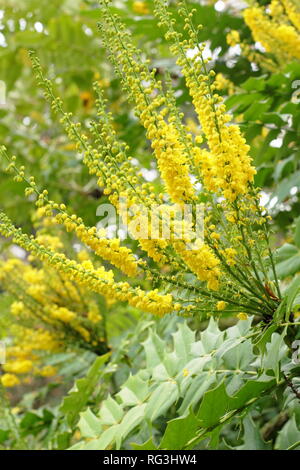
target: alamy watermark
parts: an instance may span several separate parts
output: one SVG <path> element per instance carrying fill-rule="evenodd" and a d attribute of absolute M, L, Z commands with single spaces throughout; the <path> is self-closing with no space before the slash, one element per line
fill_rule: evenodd
<path fill-rule="evenodd" d="M 291 98 L 292 103 L 297 104 L 299 104 L 300 102 L 300 80 L 296 80 L 292 82 L 292 89 L 294 89 L 295 90 L 292 95 L 292 100 Z"/>
<path fill-rule="evenodd" d="M 6 346 L 4 342 L 2 341 L 0 341 L 0 364 L 5 364 L 6 360 Z"/>
<path fill-rule="evenodd" d="M 107 234 L 111 237 L 124 239 L 129 238 L 136 240 L 145 240 L 149 239 L 162 240 L 184 240 L 190 243 L 203 241 L 204 237 L 204 204 L 152 204 L 148 206 L 143 204 L 132 204 L 125 198 L 120 198 L 117 205 L 118 209 L 118 215 L 115 206 L 109 203 L 98 206 L 96 214 L 101 219 L 97 225 L 99 236 L 103 233 Z"/>
<path fill-rule="evenodd" d="M 0 80 L 0 107 L 6 105 L 6 85 L 4 81 Z"/>
<path fill-rule="evenodd" d="M 293 352 L 292 357 L 292 363 L 295 364 L 299 364 L 300 362 L 300 340 L 295 340 L 292 344 L 292 348 Z"/>

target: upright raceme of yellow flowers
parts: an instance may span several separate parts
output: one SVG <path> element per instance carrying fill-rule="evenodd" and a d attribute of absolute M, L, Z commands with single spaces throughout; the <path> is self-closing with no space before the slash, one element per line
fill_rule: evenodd
<path fill-rule="evenodd" d="M 300 8 L 299 11 L 291 0 L 286 0 L 281 2 L 274 0 L 270 3 L 269 14 L 266 7 L 257 5 L 247 9 L 244 12 L 244 20 L 251 30 L 254 40 L 259 42 L 263 45 L 267 52 L 274 54 L 279 63 L 283 65 L 287 62 L 300 58 Z"/>
<path fill-rule="evenodd" d="M 214 192 L 221 190 L 225 198 L 232 202 L 240 195 L 247 194 L 249 185 L 253 180 L 255 170 L 251 164 L 251 159 L 249 155 L 249 148 L 237 125 L 229 125 L 230 117 L 226 112 L 222 97 L 215 93 L 216 87 L 214 80 L 215 72 L 206 70 L 208 61 L 203 59 L 203 52 L 204 46 L 198 46 L 199 42 L 197 32 L 191 23 L 189 14 L 185 10 L 184 6 L 180 4 L 180 10 L 185 18 L 185 29 L 189 32 L 190 40 L 183 41 L 180 34 L 174 29 L 172 20 L 163 0 L 156 0 L 156 13 L 159 17 L 161 25 L 167 28 L 166 39 L 172 42 L 172 51 L 178 58 L 177 63 L 181 68 L 191 95 L 201 125 L 207 140 L 210 152 L 203 152 L 199 159 L 203 170 L 204 183 L 209 191 Z M 188 52 L 194 49 L 195 45 L 197 50 L 191 59 Z"/>
<path fill-rule="evenodd" d="M 102 1 L 104 21 L 100 25 L 103 41 L 118 72 L 122 77 L 125 88 L 134 102 L 136 114 L 147 131 L 146 135 L 151 141 L 161 174 L 171 200 L 176 203 L 187 202 L 194 198 L 194 190 L 189 175 L 189 158 L 185 147 L 180 140 L 180 134 L 173 124 L 174 117 L 169 112 L 167 99 L 162 89 L 162 83 L 154 77 L 156 70 L 149 71 L 148 66 L 142 59 L 142 54 L 133 44 L 129 34 L 115 16 L 113 16 L 107 7 L 107 1 Z M 173 166 L 170 160 L 171 154 L 173 158 Z M 174 176 L 176 176 L 176 184 L 174 184 Z"/>
<path fill-rule="evenodd" d="M 189 175 L 189 167 L 184 152 L 184 147 L 180 140 L 177 129 L 175 127 L 172 123 L 166 123 L 162 118 L 153 133 L 152 142 L 152 147 L 155 152 L 160 172 L 166 184 L 166 189 L 171 196 L 174 203 L 181 203 L 185 201 L 190 201 L 195 197 L 194 192 Z"/>

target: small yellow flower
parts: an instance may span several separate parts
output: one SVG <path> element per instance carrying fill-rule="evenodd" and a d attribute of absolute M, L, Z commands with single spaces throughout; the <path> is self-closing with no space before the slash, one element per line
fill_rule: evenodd
<path fill-rule="evenodd" d="M 11 410 L 11 411 L 13 415 L 17 415 L 19 412 L 20 414 L 21 408 L 19 407 L 13 407 Z"/>
<path fill-rule="evenodd" d="M 216 306 L 218 311 L 224 310 L 226 308 L 227 304 L 225 301 L 219 301 Z"/>
<path fill-rule="evenodd" d="M 64 307 L 59 307 L 61 308 L 58 308 L 52 312 L 52 317 L 62 321 L 63 322 L 68 323 L 75 319 L 76 318 L 76 314 L 68 309 Z"/>
<path fill-rule="evenodd" d="M 138 14 L 145 15 L 149 14 L 150 12 L 149 8 L 148 7 L 146 2 L 142 1 L 136 1 L 134 2 L 133 3 L 133 11 Z"/>
<path fill-rule="evenodd" d="M 237 317 L 239 320 L 246 320 L 248 319 L 248 315 L 245 313 L 242 312 L 238 314 Z"/>
<path fill-rule="evenodd" d="M 217 232 L 212 232 L 211 234 L 211 238 L 217 240 L 221 239 L 220 238 L 220 234 L 216 233 Z"/>
<path fill-rule="evenodd" d="M 39 371 L 39 375 L 41 375 L 43 377 L 50 377 L 55 375 L 57 371 L 58 370 L 54 367 L 50 365 L 48 365 L 44 367 Z"/>
<path fill-rule="evenodd" d="M 1 382 L 4 387 L 13 387 L 19 384 L 20 382 L 19 378 L 15 375 L 14 374 L 6 373 L 1 378 Z"/>
<path fill-rule="evenodd" d="M 231 31 L 231 32 L 227 34 L 226 38 L 228 45 L 233 46 L 234 46 L 240 42 L 240 36 L 238 31 L 234 30 Z"/>

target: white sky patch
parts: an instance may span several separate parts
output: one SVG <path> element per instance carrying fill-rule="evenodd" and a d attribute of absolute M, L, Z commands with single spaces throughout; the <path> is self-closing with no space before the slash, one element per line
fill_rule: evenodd
<path fill-rule="evenodd" d="M 268 203 L 270 199 L 270 195 L 262 191 L 260 197 L 260 205 L 262 206 L 266 206 Z"/>
<path fill-rule="evenodd" d="M 0 32 L 0 46 L 2 47 L 6 47 L 7 45 L 4 34 Z"/>
<path fill-rule="evenodd" d="M 142 175 L 146 181 L 150 182 L 156 179 L 158 175 L 158 173 L 157 171 L 153 169 L 149 170 L 145 168 L 142 168 L 141 171 Z"/>
<path fill-rule="evenodd" d="M 198 48 L 196 47 L 192 49 L 188 49 L 186 53 L 186 55 L 188 58 L 192 58 L 197 54 L 198 50 Z"/>
<path fill-rule="evenodd" d="M 107 238 L 112 239 L 113 237 L 114 239 L 116 235 L 117 225 L 113 224 L 106 227 L 106 233 Z"/>
<path fill-rule="evenodd" d="M 8 19 L 7 22 L 8 27 L 11 32 L 14 32 L 15 30 L 15 25 L 14 20 L 10 19 Z"/>
<path fill-rule="evenodd" d="M 226 63 L 229 68 L 233 68 L 236 62 L 236 57 L 241 55 L 241 49 L 240 45 L 237 44 L 237 45 L 229 47 L 228 51 L 226 55 Z"/>
<path fill-rule="evenodd" d="M 147 88 L 151 85 L 151 81 L 149 80 L 143 80 L 142 79 L 141 84 L 143 87 L 143 88 Z"/>
<path fill-rule="evenodd" d="M 182 97 L 183 91 L 180 89 L 176 90 L 175 89 L 174 96 L 177 98 L 179 98 L 181 95 Z"/>
<path fill-rule="evenodd" d="M 270 146 L 274 148 L 281 148 L 283 142 L 283 138 L 281 137 L 279 137 L 275 139 L 270 142 Z"/>
<path fill-rule="evenodd" d="M 44 27 L 42 23 L 38 21 L 39 22 L 35 22 L 34 25 L 35 30 L 39 33 L 42 33 L 44 29 Z"/>
<path fill-rule="evenodd" d="M 257 42 L 259 41 L 255 42 L 255 48 L 261 52 L 264 52 L 262 53 L 266 52 L 266 50 L 263 45 L 259 42 Z"/>
<path fill-rule="evenodd" d="M 270 201 L 268 205 L 269 209 L 271 209 L 276 205 L 278 201 L 278 197 L 276 196 L 274 197 L 270 200 Z"/>
<path fill-rule="evenodd" d="M 291 188 L 290 193 L 292 196 L 297 194 L 298 190 L 298 188 L 299 187 L 295 186 Z"/>
<path fill-rule="evenodd" d="M 292 123 L 293 119 L 291 114 L 280 114 L 280 117 L 286 122 L 288 126 L 292 126 Z"/>
<path fill-rule="evenodd" d="M 208 59 L 215 60 L 218 56 L 221 50 L 221 47 L 216 48 L 214 51 L 212 51 L 210 45 L 210 41 L 208 41 L 205 43 L 205 47 L 202 53 L 203 58 L 204 60 Z M 200 48 L 196 47 L 195 48 L 187 50 L 186 55 L 189 58 L 193 58 L 199 51 L 199 49 Z"/>
<path fill-rule="evenodd" d="M 24 31 L 25 30 L 27 25 L 27 21 L 23 18 L 22 18 L 20 19 L 19 20 L 19 26 L 21 31 Z"/>
<path fill-rule="evenodd" d="M 77 253 L 81 251 L 83 247 L 82 245 L 78 243 L 74 243 L 73 246 L 73 247 L 76 252 Z"/>
<path fill-rule="evenodd" d="M 220 53 L 222 49 L 221 47 L 217 47 L 213 52 L 212 54 L 212 58 L 213 60 L 217 60 Z"/>
<path fill-rule="evenodd" d="M 26 257 L 26 251 L 24 250 L 20 247 L 16 245 L 12 245 L 10 248 L 11 253 L 15 256 L 20 259 L 25 259 Z"/>
<path fill-rule="evenodd" d="M 219 0 L 219 2 L 218 0 L 214 6 L 215 10 L 219 12 L 221 12 L 225 10 L 226 6 L 226 4 L 221 0 Z"/>
<path fill-rule="evenodd" d="M 82 26 L 84 33 L 88 36 L 92 36 L 93 34 L 93 32 L 91 28 L 90 28 L 85 25 Z"/>
<path fill-rule="evenodd" d="M 2 106 L 6 104 L 6 83 L 4 81 L 0 80 L 0 106 Z"/>
<path fill-rule="evenodd" d="M 241 48 L 239 44 L 237 44 L 235 45 L 230 47 L 228 51 L 230 56 L 240 55 L 241 53 Z"/>
<path fill-rule="evenodd" d="M 25 116 L 27 117 L 24 117 L 23 121 L 22 121 L 25 126 L 29 126 L 31 122 L 31 120 L 29 116 Z"/>
<path fill-rule="evenodd" d="M 257 70 L 258 72 L 259 68 L 257 64 L 253 62 L 251 62 L 251 67 L 252 71 L 256 72 Z"/>
<path fill-rule="evenodd" d="M 120 240 L 125 240 L 127 235 L 126 231 L 123 229 L 119 229 L 117 233 L 118 234 L 118 238 L 122 239 Z"/>
<path fill-rule="evenodd" d="M 249 0 L 244 0 L 246 1 L 240 0 L 227 0 L 221 1 L 223 0 L 218 0 L 215 5 L 216 12 L 217 11 L 223 11 L 226 9 L 228 10 L 233 9 L 234 12 L 243 10 L 244 9 L 248 7 L 249 7 Z M 216 8 L 217 4 L 219 6 Z"/>
<path fill-rule="evenodd" d="M 204 51 L 203 49 L 202 55 L 204 60 L 212 58 L 213 55 L 209 43 L 206 43 L 205 46 Z"/>

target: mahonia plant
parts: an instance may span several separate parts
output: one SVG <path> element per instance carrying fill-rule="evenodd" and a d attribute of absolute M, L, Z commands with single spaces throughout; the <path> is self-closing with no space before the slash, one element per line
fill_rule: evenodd
<path fill-rule="evenodd" d="M 105 198 L 116 211 L 120 224 L 135 241 L 112 238 L 105 228 L 90 226 L 61 200 L 56 200 L 2 145 L 0 155 L 15 181 L 26 185 L 25 194 L 34 207 L 33 234 L 27 234 L 13 223 L 8 214 L 0 210 L 0 234 L 26 250 L 23 257 L 12 257 L 12 250 L 5 251 L 0 262 L 0 288 L 11 299 L 7 345 L 7 362 L 1 366 L 0 387 L 0 441 L 9 439 L 13 448 L 25 448 L 23 437 L 43 428 L 33 445 L 49 448 L 162 450 L 166 449 L 227 448 L 292 449 L 299 448 L 299 367 L 293 349 L 299 323 L 299 276 L 288 285 L 278 280 L 275 254 L 272 249 L 271 218 L 260 202 L 260 192 L 254 181 L 256 173 L 246 141 L 239 126 L 226 110 L 223 95 L 232 93 L 234 85 L 220 74 L 216 75 L 199 39 L 200 25 L 194 25 L 193 14 L 185 1 L 178 2 L 177 12 L 184 22 L 184 32 L 179 30 L 166 1 L 154 0 L 154 12 L 193 101 L 193 118 L 184 115 L 179 107 L 172 76 L 156 70 L 135 45 L 130 34 L 107 0 L 101 0 L 99 29 L 103 44 L 124 92 L 144 132 L 144 144 L 160 175 L 160 185 L 151 184 L 145 177 L 137 157 L 118 134 L 115 118 L 105 97 L 107 92 L 102 81 L 95 82 L 93 92 L 86 91 L 81 97 L 90 111 L 95 109 L 96 115 L 89 124 L 77 122 L 75 116 L 67 111 L 34 51 L 29 52 L 38 83 L 63 129 Z M 245 19 L 255 37 L 272 55 L 260 54 L 254 49 L 244 49 L 249 58 L 272 70 L 297 52 L 294 31 L 297 27 L 297 7 L 292 0 L 272 1 L 268 9 L 254 5 L 245 11 Z M 28 383 L 35 376 L 44 378 L 40 383 L 56 387 L 49 377 L 63 375 L 66 383 L 70 377 L 59 369 L 57 356 L 63 356 L 70 351 L 80 377 L 58 406 L 27 417 L 14 417 L 2 389 Z M 146 2 L 133 2 L 132 8 L 138 15 L 148 15 L 150 11 Z M 135 328 L 125 328 L 123 320 L 131 316 Z M 234 44 L 240 41 L 234 30 L 227 39 Z M 161 318 L 143 320 L 142 311 Z M 284 28 L 277 28 L 280 17 L 284 17 Z M 31 418 L 37 420 L 37 426 L 30 427 Z M 183 220 L 176 217 L 179 212 L 186 214 Z M 266 22 L 273 23 L 276 35 Z M 198 231 L 199 213 L 203 218 Z"/>
<path fill-rule="evenodd" d="M 254 185 L 255 170 L 249 152 L 249 148 L 238 125 L 231 122 L 208 59 L 203 56 L 204 45 L 199 41 L 198 34 L 202 27 L 193 24 L 193 10 L 189 11 L 185 2 L 180 2 L 178 7 L 188 38 L 184 40 L 164 0 L 155 0 L 155 13 L 187 85 L 201 128 L 201 134 L 193 135 L 177 105 L 171 78 L 167 75 L 159 80 L 155 67 L 151 68 L 142 51 L 134 45 L 130 34 L 117 16 L 110 11 L 109 1 L 100 1 L 102 20 L 99 24 L 100 33 L 109 58 L 142 126 L 145 130 L 145 138 L 150 144 L 165 191 L 158 192 L 154 186 L 146 181 L 134 162 L 128 145 L 119 138 L 115 129 L 113 115 L 108 111 L 104 93 L 96 82 L 94 88 L 97 117 L 91 122 L 88 130 L 83 131 L 81 123 L 76 122 L 72 114 L 65 111 L 63 101 L 55 95 L 53 85 L 45 76 L 39 60 L 31 50 L 30 55 L 37 80 L 52 108 L 60 117 L 61 125 L 82 156 L 83 162 L 116 209 L 120 220 L 131 227 L 142 221 L 143 229 L 138 237 L 139 246 L 135 252 L 118 238 L 110 238 L 95 226 L 87 227 L 82 218 L 72 213 L 62 202 L 53 200 L 46 189 L 40 188 L 34 177 L 26 174 L 26 168 L 17 165 L 15 156 L 10 157 L 3 145 L 0 150 L 2 158 L 8 161 L 7 171 L 13 173 L 15 181 L 26 182 L 25 194 L 55 224 L 62 226 L 106 264 L 100 266 L 91 259 L 73 259 L 61 251 L 46 238 L 27 234 L 15 226 L 6 213 L 0 211 L 0 233 L 28 252 L 65 283 L 79 290 L 85 298 L 90 291 L 115 301 L 126 302 L 132 307 L 161 317 L 173 313 L 184 316 L 194 316 L 202 320 L 212 315 L 236 316 L 245 320 L 253 314 L 266 326 L 279 315 L 282 297 L 270 242 L 270 218 L 260 203 L 260 192 Z M 80 301 L 75 312 L 55 302 L 47 323 L 58 322 L 68 327 L 69 333 L 79 335 L 81 340 L 96 348 L 94 337 L 81 314 Z M 159 223 L 163 224 L 167 215 L 171 214 L 172 229 L 169 238 L 151 237 L 151 222 L 137 210 L 124 214 L 123 199 L 130 208 L 140 204 L 149 211 L 158 206 L 163 208 L 159 216 Z M 195 215 L 200 205 L 204 212 L 204 237 L 192 237 L 191 232 L 195 227 Z M 179 223 L 174 216 L 174 206 L 181 208 L 191 207 L 192 221 Z M 29 278 L 41 275 L 34 268 L 18 263 L 12 270 L 24 270 Z M 34 282 L 30 282 L 31 297 L 40 302 L 40 293 L 35 291 Z M 9 269 L 16 261 L 7 260 L 4 272 L 9 274 Z M 46 295 L 43 301 L 44 316 L 48 300 Z M 20 304 L 14 304 L 13 309 L 20 311 Z M 42 278 L 37 290 L 44 287 Z"/>

